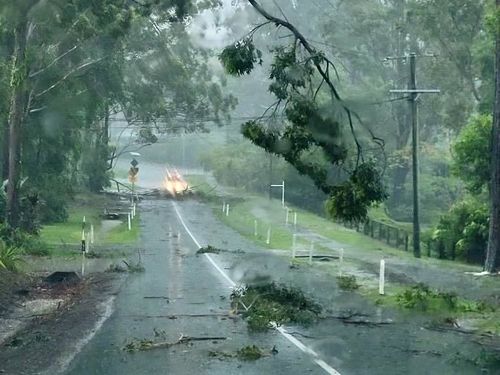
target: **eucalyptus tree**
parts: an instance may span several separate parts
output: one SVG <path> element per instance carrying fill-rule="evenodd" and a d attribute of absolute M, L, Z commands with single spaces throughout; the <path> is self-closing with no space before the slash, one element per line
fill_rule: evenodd
<path fill-rule="evenodd" d="M 285 30 L 284 38 L 288 38 L 289 42 L 276 48 L 271 66 L 269 91 L 276 97 L 276 101 L 259 120 L 249 121 L 243 125 L 243 135 L 268 152 L 281 156 L 302 174 L 309 176 L 320 189 L 329 196 L 327 208 L 332 216 L 348 220 L 363 220 L 366 216 L 368 207 L 373 203 L 382 201 L 387 196 L 382 186 L 380 173 L 371 161 L 367 152 L 367 145 L 382 147 L 383 142 L 372 133 L 370 129 L 342 98 L 335 83 L 336 65 L 323 53 L 314 47 L 304 35 L 292 24 L 283 17 L 270 14 L 257 0 L 247 1 L 265 21 L 253 29 L 247 36 L 224 49 L 219 58 L 229 74 L 239 76 L 251 73 L 256 64 L 262 63 L 262 53 L 254 45 L 253 38 L 257 30 L 270 25 Z M 281 130 L 270 128 L 265 124 L 279 112 L 287 118 Z M 342 183 L 332 182 L 332 172 L 336 169 L 341 170 L 347 177 Z M 319 151 L 329 164 L 319 163 L 307 156 Z"/>
<path fill-rule="evenodd" d="M 94 2 L 90 1 L 50 1 L 22 0 L 14 3 L 4 0 L 1 5 L 6 35 L 11 35 L 13 45 L 9 72 L 10 76 L 9 129 L 9 147 L 8 178 L 6 208 L 6 219 L 8 224 L 14 227 L 18 225 L 20 217 L 19 206 L 19 192 L 23 151 L 21 147 L 24 139 L 32 139 L 26 124 L 33 119 L 33 114 L 50 110 L 51 101 L 57 94 L 72 87 L 76 88 L 74 81 L 92 67 L 108 58 L 106 42 L 118 39 L 126 30 L 135 10 L 124 0 Z"/>
<path fill-rule="evenodd" d="M 151 133 L 151 122 L 179 120 L 180 113 L 185 114 L 184 123 L 196 118 L 212 116 L 216 122 L 234 105 L 233 99 L 223 95 L 219 84 L 212 82 L 203 56 L 186 43 L 187 38 L 183 29 L 189 13 L 197 10 L 189 1 L 130 1 L 126 0 L 78 1 L 53 0 L 49 1 L 22 0 L 13 4 L 7 1 L 1 2 L 2 36 L 12 48 L 4 53 L 9 56 L 9 65 L 3 70 L 10 86 L 8 102 L 8 136 L 4 136 L 8 152 L 7 175 L 6 221 L 13 227 L 18 226 L 21 214 L 19 204 L 21 175 L 28 178 L 25 185 L 44 190 L 45 198 L 52 193 L 51 208 L 64 197 L 61 191 L 71 192 L 72 186 L 82 181 L 93 190 L 98 190 L 107 183 L 110 158 L 109 133 L 110 115 L 122 111 L 142 120 L 141 135 Z M 211 6 L 213 2 L 206 2 L 203 6 Z"/>
<path fill-rule="evenodd" d="M 500 0 L 496 0 L 492 20 L 492 27 L 495 37 L 496 48 L 495 59 L 495 95 L 493 115 L 493 123 L 491 137 L 491 164 L 490 197 L 491 207 L 489 225 L 489 233 L 485 264 L 485 271 L 492 273 L 499 267 L 500 239 L 500 17 Z"/>

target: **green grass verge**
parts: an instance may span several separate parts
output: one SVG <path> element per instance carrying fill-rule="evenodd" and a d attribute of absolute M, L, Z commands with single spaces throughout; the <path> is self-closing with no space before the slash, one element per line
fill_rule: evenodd
<path fill-rule="evenodd" d="M 76 247 L 81 243 L 82 229 L 82 222 L 84 215 L 86 220 L 86 227 L 88 232 L 91 224 L 93 225 L 97 244 L 125 244 L 137 242 L 140 233 L 139 220 L 139 212 L 132 222 L 132 230 L 128 231 L 127 221 L 125 220 L 116 227 L 101 236 L 103 238 L 98 238 L 101 231 L 101 219 L 100 215 L 106 205 L 113 205 L 109 198 L 98 194 L 78 194 L 68 208 L 68 218 L 65 222 L 48 225 L 43 226 L 40 235 L 40 239 L 48 245 L 51 250 L 51 256 L 59 256 L 78 255 L 78 251 L 72 252 L 68 251 L 67 246 Z"/>
<path fill-rule="evenodd" d="M 124 222 L 118 226 L 109 231 L 103 241 L 106 244 L 125 244 L 134 243 L 138 241 L 140 234 L 140 215 L 137 211 L 135 218 L 132 220 L 131 227 L 131 231 L 128 230 L 128 223 Z"/>

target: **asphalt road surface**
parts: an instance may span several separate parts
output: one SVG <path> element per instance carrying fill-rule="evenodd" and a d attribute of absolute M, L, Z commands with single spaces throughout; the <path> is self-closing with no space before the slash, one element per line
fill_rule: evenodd
<path fill-rule="evenodd" d="M 470 357 L 480 354 L 479 348 L 466 335 L 425 330 L 418 318 L 402 316 L 375 306 L 354 293 L 346 293 L 336 289 L 331 276 L 309 268 L 289 270 L 287 257 L 260 249 L 217 220 L 207 205 L 194 201 L 151 200 L 140 203 L 141 221 L 141 240 L 139 244 L 146 272 L 130 275 L 114 302 L 112 313 L 92 339 L 77 355 L 63 373 L 74 375 L 103 374 L 338 374 L 479 374 L 482 370 L 461 355 L 465 353 Z M 233 286 L 263 277 L 299 286 L 307 293 L 316 297 L 333 315 L 350 311 L 360 311 L 375 322 L 386 322 L 391 324 L 371 325 L 345 324 L 340 320 L 328 319 L 308 328 L 285 327 L 265 333 L 249 333 L 244 321 L 227 313 L 230 309 L 229 296 Z M 151 350 L 130 353 L 122 349 L 132 339 L 149 339 L 155 337 L 155 331 L 166 341 L 175 342 L 181 335 L 193 337 L 223 337 L 227 339 L 199 341 Z M 270 353 L 273 346 L 277 352 L 256 361 L 248 362 L 232 358 L 210 357 L 211 350 L 232 353 L 246 345 L 256 345 Z M 231 250 L 220 254 L 195 255 L 198 248 L 209 244 Z"/>

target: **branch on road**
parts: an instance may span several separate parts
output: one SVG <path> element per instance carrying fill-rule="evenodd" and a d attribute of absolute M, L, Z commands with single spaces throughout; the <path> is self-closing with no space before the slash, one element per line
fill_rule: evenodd
<path fill-rule="evenodd" d="M 133 340 L 124 346 L 123 350 L 130 352 L 151 350 L 155 349 L 164 348 L 169 348 L 176 345 L 185 344 L 194 341 L 213 341 L 226 340 L 227 337 L 216 336 L 200 337 L 196 337 L 184 336 L 182 333 L 178 340 L 174 342 L 162 341 L 158 342 L 148 339 L 137 340 Z"/>

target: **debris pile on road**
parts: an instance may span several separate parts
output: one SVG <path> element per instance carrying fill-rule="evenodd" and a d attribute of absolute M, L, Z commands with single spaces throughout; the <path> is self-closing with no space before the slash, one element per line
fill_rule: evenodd
<path fill-rule="evenodd" d="M 215 254 L 219 254 L 221 251 L 221 249 L 219 249 L 210 245 L 205 246 L 207 247 L 203 247 L 199 249 L 196 253 L 197 254 L 211 253 Z"/>
<path fill-rule="evenodd" d="M 122 266 L 118 264 L 111 264 L 105 272 L 118 273 L 123 273 L 127 272 L 132 273 L 138 273 L 145 272 L 145 269 L 141 262 L 135 263 L 129 263 L 124 260 L 121 262 L 123 262 L 125 266 Z"/>
<path fill-rule="evenodd" d="M 216 358 L 221 359 L 219 360 L 236 358 L 242 361 L 255 361 L 264 357 L 277 354 L 278 352 L 276 348 L 274 347 L 269 351 L 264 350 L 255 345 L 250 345 L 241 348 L 235 352 L 213 351 L 209 351 L 209 357 Z"/>
<path fill-rule="evenodd" d="M 317 303 L 306 297 L 301 290 L 280 285 L 273 282 L 269 284 L 249 286 L 234 290 L 231 296 L 232 309 L 243 316 L 247 322 L 249 330 L 254 331 L 264 331 L 276 325 L 291 323 L 307 325 L 317 321 L 322 310 L 321 306 Z"/>

